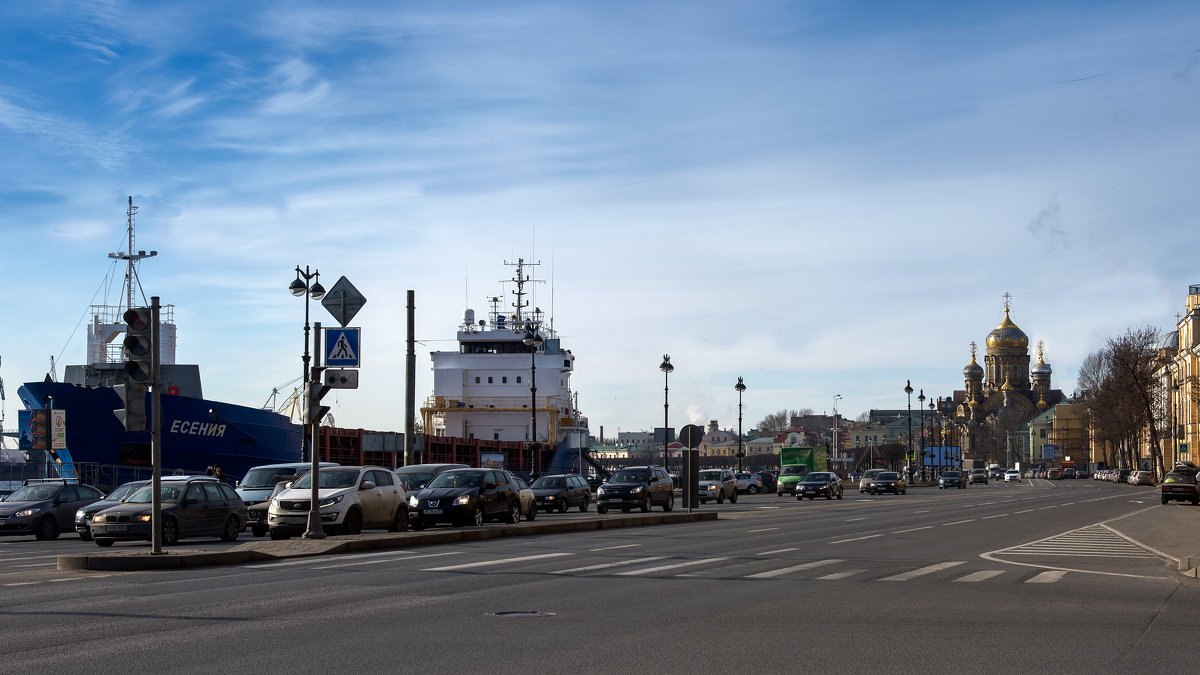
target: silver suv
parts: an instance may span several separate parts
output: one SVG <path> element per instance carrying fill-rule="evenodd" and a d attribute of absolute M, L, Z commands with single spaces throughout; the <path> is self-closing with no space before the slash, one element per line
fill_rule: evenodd
<path fill-rule="evenodd" d="M 723 503 L 727 497 L 731 503 L 736 503 L 738 494 L 737 489 L 737 480 L 733 472 L 727 469 L 710 469 L 700 471 L 698 475 L 698 500 L 702 504 L 713 498 L 718 504 Z"/>

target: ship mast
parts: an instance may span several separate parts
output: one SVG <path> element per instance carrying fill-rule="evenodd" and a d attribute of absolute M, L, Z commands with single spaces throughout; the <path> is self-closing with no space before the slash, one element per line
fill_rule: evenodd
<path fill-rule="evenodd" d="M 516 264 L 505 261 L 505 265 L 517 267 L 516 276 L 511 280 L 517 284 L 517 290 L 511 292 L 517 297 L 513 305 L 516 310 L 512 324 L 514 330 L 524 325 L 525 321 L 523 309 L 531 304 L 523 298 L 527 294 L 531 294 L 531 291 L 525 291 L 523 286 L 527 283 L 546 283 L 542 280 L 538 280 L 524 273 L 524 269 L 527 265 L 531 267 L 540 265 L 540 261 L 526 263 L 523 258 L 519 258 Z M 541 312 L 535 308 L 534 321 L 540 324 L 541 318 Z"/>
<path fill-rule="evenodd" d="M 127 251 L 121 252 L 109 253 L 108 257 L 115 260 L 126 260 L 126 271 L 122 289 L 124 293 L 126 304 L 124 308 L 128 309 L 133 307 L 135 293 L 134 288 L 135 282 L 140 289 L 140 281 L 137 277 L 136 263 L 142 259 L 157 256 L 157 251 L 148 252 L 141 250 L 134 252 L 135 235 L 134 224 L 134 216 L 139 208 L 132 204 L 132 196 L 128 196 L 127 214 Z M 120 315 L 120 306 L 118 306 L 118 315 Z"/>

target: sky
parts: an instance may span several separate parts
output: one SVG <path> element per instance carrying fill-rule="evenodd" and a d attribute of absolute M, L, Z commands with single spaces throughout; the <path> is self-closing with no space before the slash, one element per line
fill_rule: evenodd
<path fill-rule="evenodd" d="M 138 271 L 146 293 L 175 306 L 179 363 L 200 363 L 206 397 L 257 407 L 287 396 L 300 376 L 305 307 L 287 291 L 298 265 L 318 269 L 327 288 L 344 275 L 363 293 L 361 388 L 327 395 L 337 426 L 403 431 L 406 291 L 416 293 L 417 405 L 433 393 L 430 351 L 452 349 L 465 307 L 482 316 L 517 258 L 540 262 L 534 304 L 546 311 L 577 361 L 572 384 L 594 435 L 661 427 L 664 398 L 663 353 L 671 354 L 670 423 L 737 425 L 737 377 L 745 377 L 744 427 L 779 409 L 806 408 L 856 417 L 868 410 L 905 408 L 905 382 L 934 399 L 963 387 L 962 367 L 1004 315 L 1004 293 L 1011 293 L 1012 320 L 1045 349 L 1055 388 L 1071 394 L 1082 358 L 1131 327 L 1171 328 L 1197 270 L 1200 156 L 1200 9 L 1192 2 L 965 2 L 739 1 L 149 2 L 0 3 L 0 251 L 6 330 L 0 332 L 0 375 L 6 386 L 6 431 L 15 427 L 18 385 L 84 360 L 89 304 L 116 303 L 122 273 L 106 255 L 124 248 L 127 197 L 138 206 L 136 248 L 159 252 Z M 315 302 L 311 320 L 335 324 Z"/>

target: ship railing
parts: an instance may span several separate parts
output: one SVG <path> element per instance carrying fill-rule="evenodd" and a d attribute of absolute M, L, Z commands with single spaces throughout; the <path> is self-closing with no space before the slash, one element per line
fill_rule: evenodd
<path fill-rule="evenodd" d="M 528 409 L 530 402 L 530 396 L 471 396 L 467 397 L 435 396 L 426 399 L 425 408 L 433 410 L 443 410 L 448 411 L 465 408 L 480 409 Z M 566 401 L 565 397 L 537 396 L 534 401 L 540 411 L 551 408 L 561 408 Z"/>

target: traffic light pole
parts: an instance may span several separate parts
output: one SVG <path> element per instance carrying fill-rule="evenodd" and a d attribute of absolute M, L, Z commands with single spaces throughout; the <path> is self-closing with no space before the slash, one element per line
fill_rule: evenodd
<path fill-rule="evenodd" d="M 309 389 L 305 393 L 305 411 L 306 431 L 311 433 L 311 441 L 310 445 L 312 466 L 310 470 L 311 488 L 307 530 L 303 536 L 307 539 L 321 539 L 326 538 L 321 522 L 318 502 L 319 496 L 319 465 L 320 461 L 319 420 L 311 421 L 312 396 Z M 309 388 L 321 386 L 322 360 L 322 331 L 320 322 L 315 322 L 313 337 L 313 365 L 308 384 Z"/>
<path fill-rule="evenodd" d="M 161 480 L 162 462 L 161 370 L 159 345 L 160 335 L 160 298 L 152 295 L 151 302 L 152 331 L 151 346 L 151 380 L 152 392 L 151 403 L 152 407 L 151 418 L 152 498 L 152 516 L 151 531 L 152 555 L 159 555 L 163 553 L 162 548 Z"/>

